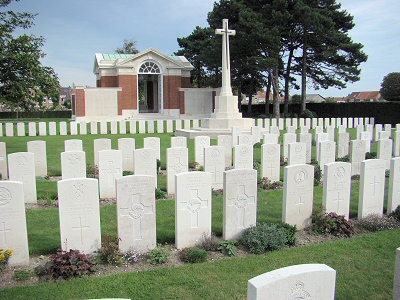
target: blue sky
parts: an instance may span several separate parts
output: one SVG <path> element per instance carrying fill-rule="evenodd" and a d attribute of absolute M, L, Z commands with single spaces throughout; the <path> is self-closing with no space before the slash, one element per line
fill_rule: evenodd
<path fill-rule="evenodd" d="M 26 32 L 41 36 L 47 39 L 43 50 L 47 55 L 43 60 L 43 64 L 54 68 L 59 77 L 61 85 L 69 87 L 73 83 L 82 86 L 95 86 L 95 77 L 93 73 L 94 53 L 113 53 L 115 48 L 122 45 L 124 39 L 134 39 L 137 43 L 137 48 L 141 51 L 152 47 L 168 55 L 178 50 L 177 37 L 187 37 L 196 26 L 207 26 L 207 13 L 213 9 L 214 0 L 118 0 L 114 1 L 96 0 L 21 0 L 8 6 L 11 10 L 38 13 L 35 20 L 35 26 Z M 353 41 L 364 44 L 364 50 L 368 56 L 368 61 L 361 65 L 361 80 L 341 90 L 333 89 L 314 91 L 309 85 L 307 93 L 318 93 L 325 97 L 332 96 L 336 97 L 345 96 L 353 91 L 379 90 L 383 77 L 391 72 L 400 72 L 400 19 L 398 15 L 400 8 L 400 0 L 338 0 L 344 9 L 353 15 L 356 26 L 349 33 Z M 300 93 L 292 90 L 291 94 Z"/>

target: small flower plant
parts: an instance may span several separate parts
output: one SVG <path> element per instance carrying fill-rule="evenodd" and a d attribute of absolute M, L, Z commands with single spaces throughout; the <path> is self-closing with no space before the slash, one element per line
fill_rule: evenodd
<path fill-rule="evenodd" d="M 12 256 L 13 250 L 8 250 L 0 249 L 0 272 L 8 265 L 9 259 Z"/>

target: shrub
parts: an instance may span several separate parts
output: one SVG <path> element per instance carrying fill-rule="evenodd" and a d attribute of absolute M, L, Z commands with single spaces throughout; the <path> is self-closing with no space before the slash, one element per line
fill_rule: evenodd
<path fill-rule="evenodd" d="M 134 174 L 134 172 L 126 170 L 123 171 L 123 176 L 135 175 Z"/>
<path fill-rule="evenodd" d="M 130 249 L 122 254 L 122 260 L 123 260 L 125 265 L 127 265 L 132 264 L 137 262 L 141 259 L 142 255 L 142 254 L 135 250 L 136 249 L 131 248 Z"/>
<path fill-rule="evenodd" d="M 322 175 L 322 171 L 319 165 L 318 164 L 314 166 L 314 186 L 319 186 L 321 183 Z"/>
<path fill-rule="evenodd" d="M 118 266 L 122 265 L 123 261 L 121 252 L 120 252 L 118 244 L 119 240 L 119 238 L 118 237 L 114 235 L 110 235 L 102 234 L 102 240 L 101 247 L 99 250 L 94 253 L 98 254 L 96 255 L 96 259 L 100 262 L 104 264 L 109 264 Z"/>
<path fill-rule="evenodd" d="M 261 145 L 263 145 L 259 142 L 258 142 L 254 144 L 253 147 L 254 148 L 261 148 Z"/>
<path fill-rule="evenodd" d="M 197 247 L 193 247 L 195 248 L 185 248 L 180 251 L 179 256 L 181 261 L 189 263 L 194 263 L 205 262 L 207 259 L 207 252 L 204 250 Z"/>
<path fill-rule="evenodd" d="M 190 168 L 188 169 L 195 170 L 199 167 L 199 163 L 197 162 L 190 162 L 188 166 Z"/>
<path fill-rule="evenodd" d="M 153 265 L 166 263 L 169 259 L 171 255 L 168 249 L 167 248 L 163 248 L 161 244 L 158 244 L 157 247 L 152 250 L 148 252 L 148 259 L 147 261 Z"/>
<path fill-rule="evenodd" d="M 287 161 L 282 154 L 280 157 L 280 166 L 286 166 L 287 165 Z"/>
<path fill-rule="evenodd" d="M 50 261 L 48 261 L 45 265 L 37 266 L 34 270 L 40 281 L 59 280 L 67 280 L 74 277 L 80 277 L 93 274 L 97 270 L 97 266 L 94 261 L 84 254 L 79 252 L 79 250 L 72 250 L 72 249 L 68 252 L 58 249 L 57 254 L 53 254 Z"/>
<path fill-rule="evenodd" d="M 279 228 L 276 224 L 258 223 L 256 225 L 246 229 L 241 236 L 240 243 L 248 247 L 251 253 L 260 254 L 269 251 L 278 250 L 284 248 L 287 244 L 287 235 L 285 229 Z"/>
<path fill-rule="evenodd" d="M 237 246 L 236 248 L 237 241 L 235 240 L 228 240 L 224 241 L 220 241 L 219 244 L 220 245 L 218 249 L 219 250 L 225 255 L 230 256 L 236 256 L 237 252 Z"/>
<path fill-rule="evenodd" d="M 400 205 L 392 212 L 391 212 L 390 216 L 394 218 L 398 221 L 400 222 Z"/>
<path fill-rule="evenodd" d="M 301 111 L 300 117 L 303 118 L 317 118 L 317 114 L 314 112 L 310 110 L 306 109 L 302 112 Z"/>
<path fill-rule="evenodd" d="M 358 181 L 360 180 L 360 175 L 358 174 L 354 175 L 351 176 L 351 180 Z"/>
<path fill-rule="evenodd" d="M 213 233 L 209 234 L 203 233 L 202 237 L 201 238 L 196 244 L 196 246 L 203 249 L 207 251 L 214 251 L 218 250 L 219 246 L 219 239 Z"/>
<path fill-rule="evenodd" d="M 385 177 L 388 178 L 390 177 L 390 171 L 391 170 L 387 169 L 385 171 Z"/>
<path fill-rule="evenodd" d="M 98 178 L 98 167 L 95 165 L 92 166 L 90 163 L 87 163 L 86 167 L 87 177 L 90 178 Z"/>
<path fill-rule="evenodd" d="M 13 250 L 5 250 L 1 248 L 0 251 L 0 273 L 8 265 L 9 259 L 12 256 Z"/>
<path fill-rule="evenodd" d="M 375 152 L 366 152 L 365 157 L 365 159 L 375 159 L 377 157 L 377 153 Z"/>
<path fill-rule="evenodd" d="M 378 214 L 371 214 L 361 219 L 354 221 L 355 224 L 367 230 L 372 232 L 386 230 L 392 229 L 400 227 L 400 223 L 394 218 L 387 216 L 382 216 Z"/>
<path fill-rule="evenodd" d="M 262 177 L 258 182 L 258 187 L 265 190 L 272 190 L 281 189 L 283 185 L 283 183 L 279 181 L 272 182 L 266 177 Z"/>
<path fill-rule="evenodd" d="M 161 161 L 158 159 L 157 159 L 156 163 L 157 169 L 157 173 L 161 168 Z"/>
<path fill-rule="evenodd" d="M 339 158 L 336 159 L 336 161 L 341 162 L 350 162 L 350 157 L 351 156 L 347 155 L 346 156 Z"/>
<path fill-rule="evenodd" d="M 335 212 L 325 213 L 322 211 L 314 211 L 311 216 L 312 224 L 309 230 L 314 233 L 321 234 L 332 234 L 330 235 L 349 237 L 354 234 L 354 227 L 351 222 L 346 220 L 344 216 L 335 214 Z"/>
<path fill-rule="evenodd" d="M 297 229 L 295 224 L 294 226 L 287 223 L 282 222 L 282 223 L 277 224 L 277 226 L 284 229 L 286 233 L 287 239 L 287 245 L 290 246 L 295 246 L 296 242 L 296 235 Z"/>
<path fill-rule="evenodd" d="M 161 189 L 160 188 L 156 188 L 155 191 L 155 197 L 157 200 L 162 199 L 166 199 L 167 197 L 167 193 Z"/>

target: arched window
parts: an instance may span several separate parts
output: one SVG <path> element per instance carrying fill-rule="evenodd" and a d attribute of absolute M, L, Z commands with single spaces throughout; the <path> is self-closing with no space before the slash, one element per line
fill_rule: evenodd
<path fill-rule="evenodd" d="M 145 62 L 144 62 L 139 69 L 139 73 L 142 74 L 161 74 L 160 68 L 159 67 L 156 63 L 149 61 Z"/>

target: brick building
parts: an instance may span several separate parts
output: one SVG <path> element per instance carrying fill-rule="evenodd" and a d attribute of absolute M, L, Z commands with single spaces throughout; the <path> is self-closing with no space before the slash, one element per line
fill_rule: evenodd
<path fill-rule="evenodd" d="M 96 76 L 96 88 L 75 87 L 72 91 L 72 104 L 73 114 L 77 120 L 104 119 L 111 120 L 125 119 L 139 114 L 154 113 L 168 116 L 179 117 L 185 113 L 185 94 L 183 89 L 190 88 L 190 71 L 194 68 L 184 56 L 168 56 L 150 47 L 150 49 L 136 54 L 95 54 L 94 66 L 93 71 Z"/>

